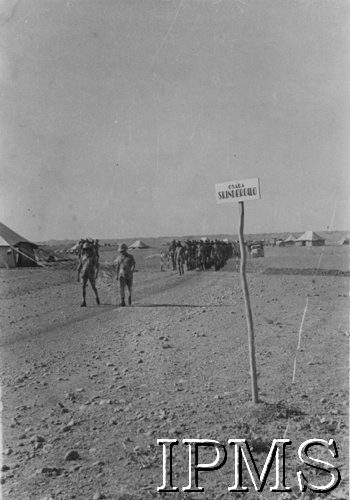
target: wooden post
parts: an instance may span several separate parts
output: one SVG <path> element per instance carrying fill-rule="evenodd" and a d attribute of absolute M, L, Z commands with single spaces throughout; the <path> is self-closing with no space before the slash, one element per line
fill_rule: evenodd
<path fill-rule="evenodd" d="M 246 250 L 244 240 L 244 202 L 239 202 L 240 217 L 239 222 L 239 236 L 241 259 L 241 265 L 240 269 L 241 273 L 241 280 L 244 297 L 248 332 L 249 355 L 250 361 L 251 381 L 252 389 L 252 399 L 253 403 L 259 403 L 258 394 L 257 377 L 255 357 L 255 351 L 254 334 L 252 314 L 250 303 L 249 293 L 246 275 Z"/>

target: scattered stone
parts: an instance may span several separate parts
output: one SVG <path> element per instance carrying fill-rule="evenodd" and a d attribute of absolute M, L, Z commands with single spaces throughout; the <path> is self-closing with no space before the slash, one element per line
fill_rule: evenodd
<path fill-rule="evenodd" d="M 80 456 L 77 450 L 70 450 L 70 451 L 66 453 L 65 458 L 64 456 L 65 461 L 70 461 L 77 460 L 81 457 Z"/>
<path fill-rule="evenodd" d="M 7 447 L 6 449 L 5 447 L 3 454 L 5 455 L 9 455 L 13 453 L 13 449 L 9 447 Z"/>
<path fill-rule="evenodd" d="M 30 442 L 33 443 L 43 443 L 45 442 L 45 438 L 39 435 L 35 435 L 30 438 Z"/>
<path fill-rule="evenodd" d="M 64 469 L 53 466 L 46 466 L 41 468 L 36 471 L 37 474 L 44 474 L 50 476 L 57 476 L 61 474 L 63 470 Z"/>
<path fill-rule="evenodd" d="M 105 465 L 105 463 L 101 460 L 97 461 L 92 464 L 94 467 L 100 467 Z"/>
<path fill-rule="evenodd" d="M 62 429 L 63 432 L 66 432 L 70 430 L 75 424 L 75 423 L 73 419 L 69 421 Z"/>
<path fill-rule="evenodd" d="M 11 469 L 10 468 L 8 465 L 4 464 L 1 466 L 1 472 L 5 472 Z"/>
<path fill-rule="evenodd" d="M 52 447 L 52 445 L 50 444 L 45 444 L 42 449 L 42 452 L 45 453 L 49 453 L 51 451 Z"/>
<path fill-rule="evenodd" d="M 106 498 L 104 494 L 100 492 L 97 492 L 93 495 L 92 500 L 102 500 Z"/>

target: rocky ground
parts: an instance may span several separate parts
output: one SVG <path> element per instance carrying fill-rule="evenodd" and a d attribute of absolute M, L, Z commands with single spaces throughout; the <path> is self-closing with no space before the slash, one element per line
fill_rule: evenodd
<path fill-rule="evenodd" d="M 275 249 L 267 249 L 266 258 L 248 263 L 248 278 L 254 321 L 260 403 L 252 404 L 245 312 L 239 276 L 231 260 L 222 271 L 188 272 L 182 277 L 171 271 L 162 273 L 143 264 L 135 275 L 135 299 L 132 307 L 118 308 L 116 288 L 107 259 L 100 274 L 98 285 L 102 303 L 97 307 L 88 288 L 88 308 L 80 308 L 80 286 L 71 263 L 56 264 L 48 269 L 1 270 L 1 355 L 3 456 L 1 481 L 3 498 L 14 500 L 54 500 L 143 499 L 160 497 L 156 487 L 162 484 L 162 447 L 157 445 L 157 438 L 178 439 L 179 445 L 174 448 L 173 479 L 180 492 L 161 494 L 166 498 L 261 498 L 296 498 L 300 496 L 296 473 L 302 469 L 310 482 L 321 485 L 329 483 L 330 474 L 301 465 L 296 452 L 302 442 L 310 438 L 335 439 L 340 458 L 334 459 L 327 450 L 318 447 L 313 455 L 335 464 L 341 470 L 342 482 L 327 498 L 348 499 L 348 377 L 349 303 L 348 254 L 342 249 L 319 249 L 295 249 L 277 254 Z M 247 478 L 248 494 L 230 493 L 226 489 L 234 483 L 234 457 L 228 446 L 228 462 L 217 471 L 199 472 L 199 482 L 205 493 L 183 493 L 181 488 L 188 484 L 188 452 L 181 439 L 198 438 L 216 439 L 227 446 L 228 439 L 247 438 L 259 468 L 263 464 L 273 439 L 285 437 L 293 442 L 287 449 L 286 482 L 293 492 L 286 494 L 268 492 L 274 484 L 273 470 L 262 493 L 256 493 Z M 216 454 L 212 449 L 202 448 L 199 461 L 213 462 Z M 336 271 L 322 274 L 314 272 L 319 268 Z M 309 489 L 303 497 L 318 498 Z"/>

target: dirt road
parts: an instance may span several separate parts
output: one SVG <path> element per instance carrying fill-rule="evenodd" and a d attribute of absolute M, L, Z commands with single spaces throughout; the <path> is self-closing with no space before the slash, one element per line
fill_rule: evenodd
<path fill-rule="evenodd" d="M 174 483 L 180 489 L 188 484 L 187 449 L 180 444 L 183 438 L 210 438 L 225 443 L 231 438 L 247 438 L 259 464 L 263 463 L 273 438 L 282 438 L 285 432 L 292 443 L 288 450 L 287 483 L 294 488 L 290 498 L 299 497 L 296 470 L 303 470 L 297 459 L 297 449 L 304 440 L 312 438 L 335 439 L 339 454 L 337 465 L 342 471 L 342 483 L 336 490 L 340 498 L 347 492 L 348 324 L 348 278 L 332 276 L 265 274 L 258 270 L 248 275 L 255 326 L 259 392 L 261 403 L 254 407 L 251 400 L 246 324 L 239 274 L 233 273 L 230 266 L 217 273 L 192 271 L 180 277 L 173 273 L 138 272 L 135 276 L 135 300 L 132 307 L 116 307 L 116 288 L 108 269 L 101 273 L 99 286 L 102 305 L 96 306 L 88 289 L 88 308 L 80 308 L 80 285 L 75 282 L 75 271 L 69 265 L 54 269 L 13 271 L 3 271 L 1 354 L 2 358 L 3 442 L 3 496 L 12 500 L 71 499 L 136 499 L 157 497 L 156 487 L 162 485 L 162 448 L 156 444 L 159 438 L 177 438 L 180 443 L 174 452 Z M 232 457 L 225 466 L 214 472 L 200 473 L 200 482 L 206 491 L 194 498 L 230 498 L 226 489 L 234 483 Z M 305 474 L 320 484 L 328 483 L 329 476 L 307 468 Z M 299 334 L 302 346 L 297 353 L 294 385 L 292 379 Z M 269 498 L 268 487 L 258 497 Z M 246 498 L 256 498 L 252 487 Z M 179 493 L 178 497 L 191 498 L 190 494 Z M 177 498 L 177 494 L 169 493 L 166 498 Z M 210 463 L 215 457 L 208 450 Z M 301 332 L 301 319 L 306 312 Z"/>

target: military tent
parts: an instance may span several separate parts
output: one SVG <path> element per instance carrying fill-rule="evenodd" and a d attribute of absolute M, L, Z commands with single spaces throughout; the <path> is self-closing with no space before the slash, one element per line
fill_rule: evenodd
<path fill-rule="evenodd" d="M 4 224 L 0 222 L 0 267 L 10 268 L 17 267 L 33 267 L 37 266 L 34 250 L 38 248 L 36 244 L 31 242 L 14 231 Z"/>
<path fill-rule="evenodd" d="M 16 266 L 16 257 L 15 253 L 4 239 L 0 236 L 0 268 L 15 268 Z"/>
<path fill-rule="evenodd" d="M 128 247 L 131 249 L 144 249 L 149 248 L 149 246 L 145 244 L 142 240 L 136 240 L 133 244 Z"/>
<path fill-rule="evenodd" d="M 325 245 L 325 239 L 316 234 L 315 232 L 311 231 L 307 231 L 301 235 L 296 241 L 295 244 L 299 246 L 321 246 Z"/>
<path fill-rule="evenodd" d="M 79 247 L 80 245 L 78 241 L 77 243 L 75 243 L 72 247 L 67 250 L 67 253 L 72 254 L 78 254 L 79 250 Z"/>
<path fill-rule="evenodd" d="M 297 239 L 295 235 L 291 234 L 284 240 L 284 245 L 287 246 L 291 246 L 295 244 L 296 239 Z"/>

